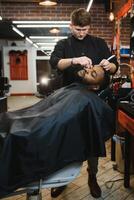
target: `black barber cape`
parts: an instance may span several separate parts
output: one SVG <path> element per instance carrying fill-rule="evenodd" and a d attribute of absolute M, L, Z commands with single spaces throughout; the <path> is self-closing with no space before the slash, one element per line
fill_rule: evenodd
<path fill-rule="evenodd" d="M 0 135 L 6 135 L 0 153 L 0 198 L 9 193 L 21 187 L 25 187 L 27 184 L 45 177 L 46 176 L 74 161 L 85 161 L 91 156 L 105 156 L 105 141 L 111 137 L 113 130 L 113 113 L 109 106 L 94 93 L 95 92 L 88 91 L 86 87 L 80 84 L 74 84 L 60 89 L 38 103 L 28 108 L 22 109 L 17 111 L 4 113 L 0 114 Z"/>

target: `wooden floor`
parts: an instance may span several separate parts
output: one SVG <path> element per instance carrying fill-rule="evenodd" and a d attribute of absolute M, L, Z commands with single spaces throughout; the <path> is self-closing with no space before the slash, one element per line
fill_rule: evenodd
<path fill-rule="evenodd" d="M 131 175 L 131 187 L 128 189 L 124 188 L 123 183 L 123 174 L 117 171 L 113 170 L 113 164 L 116 164 L 110 160 L 110 142 L 109 140 L 106 144 L 107 148 L 107 157 L 103 158 L 100 158 L 99 163 L 98 181 L 100 186 L 101 186 L 102 192 L 102 197 L 98 199 L 103 200 L 101 199 L 110 200 L 134 200 L 134 175 Z M 70 183 L 64 191 L 56 200 L 90 200 L 95 199 L 90 194 L 89 188 L 87 184 L 87 172 L 86 168 L 87 168 L 86 162 L 85 162 L 82 167 L 80 175 L 71 183 Z M 50 200 L 52 199 L 50 195 L 50 189 L 43 189 L 42 192 L 42 200 Z M 3 200 L 23 200 L 27 199 L 25 194 L 22 195 L 20 195 L 7 198 L 3 198 Z M 10 107 L 12 103 L 10 100 L 9 105 Z"/>

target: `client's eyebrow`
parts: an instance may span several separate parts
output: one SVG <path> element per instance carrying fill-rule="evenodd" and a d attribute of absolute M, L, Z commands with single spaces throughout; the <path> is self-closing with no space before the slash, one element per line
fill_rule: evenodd
<path fill-rule="evenodd" d="M 98 77 L 97 76 L 97 72 L 94 70 L 91 71 L 91 76 L 94 78 Z"/>

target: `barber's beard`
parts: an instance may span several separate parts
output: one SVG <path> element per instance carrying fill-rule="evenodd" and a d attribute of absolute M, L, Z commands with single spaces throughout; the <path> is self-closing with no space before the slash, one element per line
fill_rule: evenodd
<path fill-rule="evenodd" d="M 85 37 L 80 36 L 82 37 L 77 37 L 78 40 L 82 40 L 86 37 L 84 36 Z"/>
<path fill-rule="evenodd" d="M 83 40 L 86 36 L 87 35 L 82 36 L 76 35 L 78 34 L 73 34 L 75 38 L 79 40 Z"/>
<path fill-rule="evenodd" d="M 78 41 L 79 40 L 83 40 L 86 36 L 86 35 L 82 36 L 77 36 Z"/>

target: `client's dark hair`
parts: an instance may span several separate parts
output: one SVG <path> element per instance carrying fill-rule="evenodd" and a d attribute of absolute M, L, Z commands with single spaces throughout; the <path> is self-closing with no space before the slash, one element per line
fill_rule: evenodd
<path fill-rule="evenodd" d="M 89 12 L 85 11 L 87 10 L 83 8 L 79 8 L 79 9 L 74 10 L 71 15 L 71 21 L 73 25 L 80 26 L 82 27 L 87 26 L 91 24 L 91 18 Z"/>

